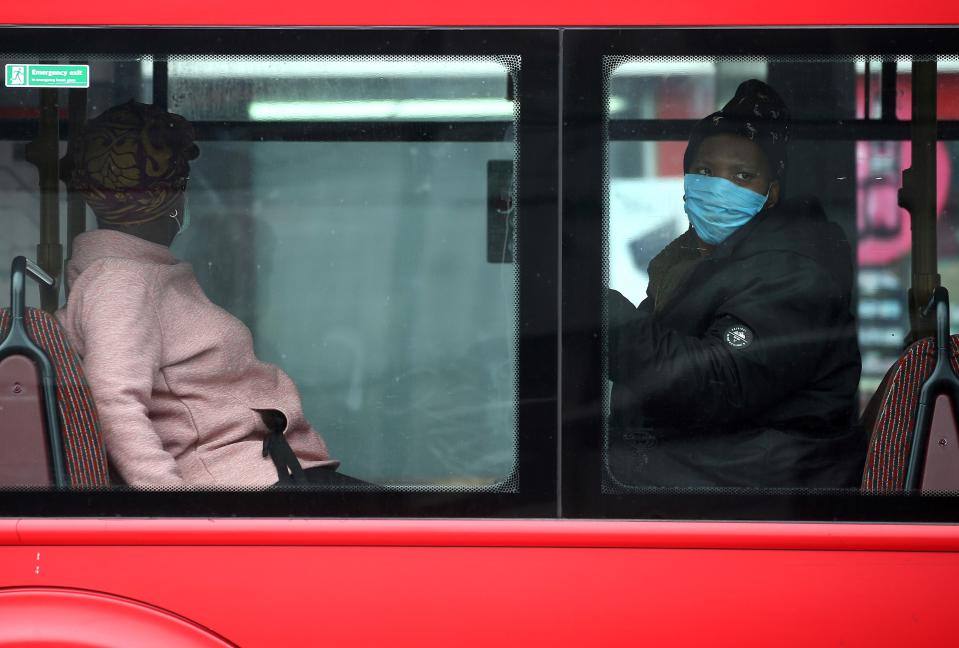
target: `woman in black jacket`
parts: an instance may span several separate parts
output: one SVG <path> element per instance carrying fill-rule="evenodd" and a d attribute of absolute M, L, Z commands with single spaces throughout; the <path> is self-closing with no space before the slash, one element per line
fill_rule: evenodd
<path fill-rule="evenodd" d="M 618 292 L 609 291 L 609 377 L 613 381 L 608 458 L 612 478 L 624 485 L 671 486 L 847 487 L 858 486 L 865 455 L 865 438 L 854 425 L 856 394 L 861 367 L 854 320 L 850 308 L 853 277 L 851 249 L 840 227 L 828 221 L 818 200 L 810 197 L 780 201 L 789 132 L 787 109 L 774 90 L 758 80 L 743 82 L 731 102 L 695 126 L 684 157 L 685 209 L 692 226 L 650 262 L 647 298 L 636 308 Z"/>

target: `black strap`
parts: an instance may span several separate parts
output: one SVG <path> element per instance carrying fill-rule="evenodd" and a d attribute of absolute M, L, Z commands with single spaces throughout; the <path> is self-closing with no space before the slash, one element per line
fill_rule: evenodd
<path fill-rule="evenodd" d="M 262 455 L 271 458 L 277 471 L 279 484 L 309 484 L 308 479 L 294 452 L 285 438 L 284 432 L 287 422 L 285 416 L 277 410 L 256 410 L 259 414 L 270 431 L 264 439 Z"/>

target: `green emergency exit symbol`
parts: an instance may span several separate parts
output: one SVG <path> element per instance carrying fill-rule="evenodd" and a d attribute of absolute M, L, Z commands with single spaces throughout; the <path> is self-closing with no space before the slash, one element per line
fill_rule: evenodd
<path fill-rule="evenodd" d="M 5 86 L 11 88 L 89 88 L 89 65 L 72 64 L 68 65 L 40 64 L 5 64 Z"/>

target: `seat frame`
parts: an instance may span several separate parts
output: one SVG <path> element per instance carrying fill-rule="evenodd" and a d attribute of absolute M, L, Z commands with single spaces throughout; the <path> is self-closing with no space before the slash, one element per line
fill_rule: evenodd
<path fill-rule="evenodd" d="M 24 322 L 26 277 L 31 276 L 38 281 L 48 286 L 55 286 L 55 280 L 38 266 L 23 256 L 18 256 L 13 261 L 11 271 L 11 324 L 9 333 L 0 344 L 0 361 L 13 356 L 22 356 L 33 362 L 39 372 L 45 425 L 53 485 L 58 488 L 66 488 L 68 484 L 60 423 L 57 408 L 56 375 L 50 359 L 28 336 Z"/>
<path fill-rule="evenodd" d="M 927 454 L 927 449 L 934 417 L 936 402 L 939 397 L 947 397 L 952 407 L 953 424 L 957 425 L 954 417 L 959 410 L 959 380 L 951 361 L 951 343 L 950 334 L 949 299 L 947 290 L 941 286 L 935 289 L 929 308 L 935 308 L 936 322 L 936 363 L 931 374 L 921 387 L 914 434 L 909 452 L 909 457 L 904 486 L 907 492 L 915 492 L 922 486 Z"/>

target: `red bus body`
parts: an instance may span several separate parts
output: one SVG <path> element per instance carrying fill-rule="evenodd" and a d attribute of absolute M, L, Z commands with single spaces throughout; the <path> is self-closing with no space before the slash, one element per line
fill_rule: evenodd
<path fill-rule="evenodd" d="M 833 1 L 813 0 L 799 7 L 781 3 L 768 3 L 761 0 L 745 0 L 725 5 L 696 1 L 677 3 L 640 3 L 616 0 L 589 7 L 574 1 L 517 3 L 497 0 L 474 4 L 437 4 L 424 0 L 396 3 L 379 0 L 361 3 L 339 3 L 318 7 L 290 0 L 265 5 L 248 0 L 230 3 L 172 0 L 159 6 L 101 0 L 79 3 L 61 1 L 42 5 L 15 3 L 4 7 L 0 19 L 1 23 L 28 25 L 324 26 L 768 26 L 947 25 L 959 23 L 959 9 L 949 3 L 928 0 L 906 3 L 884 2 L 867 8 L 852 0 Z"/>
<path fill-rule="evenodd" d="M 626 645 L 805 646 L 953 645 L 951 589 L 959 567 L 959 539 L 954 528 L 944 526 L 562 521 L 134 520 L 9 520 L 1 526 L 0 572 L 7 590 L 0 590 L 0 645 L 60 645 L 55 640 L 86 635 L 37 604 L 29 614 L 8 615 L 2 603 L 6 594 L 61 588 L 108 594 L 162 609 L 176 619 L 185 618 L 241 646 L 270 646 L 292 641 L 312 645 L 341 642 L 357 646 Z M 103 645 L 155 645 L 118 622 Z M 6 636 L 25 637 L 32 627 L 38 643 L 9 644 Z"/>
<path fill-rule="evenodd" d="M 212 646 L 216 645 L 463 646 L 949 646 L 956 645 L 954 590 L 959 578 L 959 527 L 941 524 L 892 524 L 558 520 L 132 519 L 40 518 L 0 519 L 0 646 Z M 959 3 L 925 0 L 867 5 L 854 0 L 778 3 L 750 0 L 733 4 L 692 1 L 676 3 L 519 3 L 497 0 L 471 5 L 426 1 L 313 4 L 293 1 L 216 3 L 179 0 L 164 3 L 92 2 L 6 3 L 0 11 L 0 25 L 423 26 L 730 26 L 959 25 Z"/>

